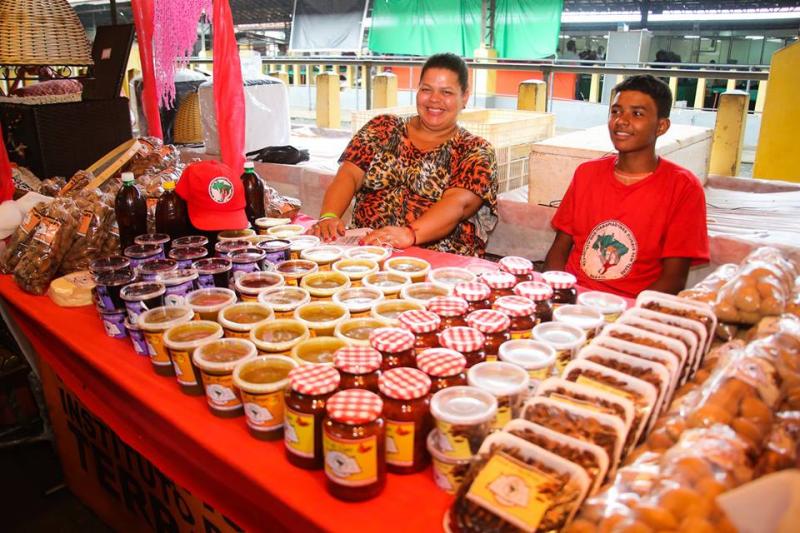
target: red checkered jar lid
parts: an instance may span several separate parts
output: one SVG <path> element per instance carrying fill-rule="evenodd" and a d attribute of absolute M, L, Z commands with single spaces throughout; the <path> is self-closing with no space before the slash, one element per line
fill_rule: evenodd
<path fill-rule="evenodd" d="M 393 399 L 402 400 L 411 400 L 423 397 L 430 391 L 431 381 L 427 374 L 420 370 L 414 368 L 404 367 L 399 367 L 388 370 L 382 373 L 379 379 L 379 390 L 385 396 Z"/>
<path fill-rule="evenodd" d="M 505 331 L 510 328 L 510 318 L 505 314 L 497 310 L 483 309 L 472 312 L 466 317 L 466 321 L 469 326 L 483 333 L 495 333 Z"/>
<path fill-rule="evenodd" d="M 520 296 L 504 296 L 497 299 L 492 308 L 503 313 L 510 317 L 518 317 L 531 316 L 535 311 L 535 306 L 534 302 L 527 298 Z"/>
<path fill-rule="evenodd" d="M 431 348 L 425 350 L 418 355 L 416 359 L 417 367 L 428 375 L 436 377 L 444 377 L 453 376 L 463 372 L 466 366 L 466 359 L 462 354 L 454 350 L 445 348 Z"/>
<path fill-rule="evenodd" d="M 440 333 L 438 337 L 441 346 L 461 352 L 474 352 L 479 350 L 485 342 L 485 336 L 475 328 L 458 326 L 446 329 Z"/>
<path fill-rule="evenodd" d="M 368 346 L 346 346 L 336 351 L 334 357 L 334 366 L 342 372 L 358 375 L 372 373 L 379 369 L 381 365 L 382 359 L 380 352 Z"/>
<path fill-rule="evenodd" d="M 524 275 L 532 273 L 534 269 L 531 261 L 525 258 L 517 256 L 508 256 L 500 259 L 499 261 L 500 269 L 515 275 Z"/>
<path fill-rule="evenodd" d="M 383 407 L 383 400 L 376 393 L 361 389 L 348 389 L 336 393 L 327 400 L 326 405 L 326 409 L 329 417 L 335 421 L 352 425 L 363 424 L 371 422 L 377 419 L 381 414 Z"/>
<path fill-rule="evenodd" d="M 546 283 L 550 285 L 554 289 L 570 289 L 575 287 L 577 280 L 573 274 L 562 271 L 548 271 L 543 273 L 542 272 L 542 277 Z"/>
<path fill-rule="evenodd" d="M 299 393 L 313 396 L 327 394 L 334 391 L 339 385 L 340 381 L 340 376 L 338 371 L 334 367 L 327 365 L 316 364 L 314 365 L 305 365 L 292 369 L 289 374 L 290 384 L 291 388 Z"/>
<path fill-rule="evenodd" d="M 481 278 L 490 288 L 495 290 L 502 289 L 509 289 L 514 287 L 517 281 L 514 275 L 503 271 L 492 272 L 484 273 Z"/>
<path fill-rule="evenodd" d="M 457 284 L 454 288 L 454 295 L 464 299 L 469 302 L 481 301 L 490 297 L 491 289 L 485 283 L 477 282 L 464 282 Z"/>
<path fill-rule="evenodd" d="M 516 285 L 513 290 L 514 294 L 527 298 L 535 302 L 543 301 L 552 298 L 553 292 L 551 286 L 546 283 L 531 281 L 533 282 L 523 282 Z"/>
<path fill-rule="evenodd" d="M 424 333 L 428 333 L 434 331 L 439 327 L 441 320 L 439 316 L 434 312 L 423 310 L 409 310 L 398 315 L 397 319 L 401 324 L 412 332 L 417 334 Z"/>
<path fill-rule="evenodd" d="M 371 347 L 383 353 L 397 353 L 412 349 L 415 342 L 415 337 L 408 329 L 388 327 L 375 329 L 370 335 L 369 340 Z"/>
<path fill-rule="evenodd" d="M 467 312 L 469 304 L 465 299 L 457 296 L 440 296 L 432 299 L 428 302 L 428 310 L 433 312 L 442 317 L 451 317 L 462 316 Z"/>

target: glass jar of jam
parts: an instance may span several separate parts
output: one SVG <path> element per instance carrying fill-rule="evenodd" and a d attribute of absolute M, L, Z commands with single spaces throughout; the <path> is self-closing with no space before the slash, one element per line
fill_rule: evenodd
<path fill-rule="evenodd" d="M 368 346 L 347 346 L 338 350 L 334 357 L 334 366 L 340 372 L 341 378 L 340 386 L 341 390 L 350 389 L 364 389 L 375 393 L 379 393 L 379 383 L 381 360 L 381 353 Z"/>
<path fill-rule="evenodd" d="M 430 263 L 422 259 L 408 256 L 395 256 L 385 261 L 384 268 L 389 273 L 401 274 L 409 277 L 413 283 L 423 282 L 431 268 Z"/>
<path fill-rule="evenodd" d="M 168 255 L 169 258 L 177 261 L 179 269 L 184 269 L 191 268 L 193 263 L 196 261 L 207 257 L 208 254 L 207 249 L 201 246 L 193 247 L 183 247 L 177 248 L 173 246 Z"/>
<path fill-rule="evenodd" d="M 491 289 L 485 283 L 472 281 L 458 284 L 454 287 L 454 295 L 464 299 L 468 304 L 467 314 L 471 313 L 477 310 L 491 308 Z"/>
<path fill-rule="evenodd" d="M 242 239 L 233 239 L 231 240 L 219 240 L 214 246 L 217 257 L 224 257 L 228 258 L 230 253 L 234 251 L 247 248 L 251 246 L 251 244 L 248 240 Z"/>
<path fill-rule="evenodd" d="M 243 302 L 258 302 L 258 295 L 268 289 L 275 287 L 280 287 L 284 285 L 284 278 L 275 272 L 266 272 L 259 271 L 255 272 L 244 273 L 235 277 L 234 285 Z"/>
<path fill-rule="evenodd" d="M 464 268 L 456 267 L 442 267 L 433 269 L 428 273 L 428 280 L 432 283 L 446 289 L 449 293 L 453 293 L 454 287 L 462 283 L 475 282 L 477 275 Z"/>
<path fill-rule="evenodd" d="M 284 439 L 287 460 L 294 465 L 306 469 L 322 469 L 324 458 L 322 440 L 322 431 L 326 410 L 326 403 L 340 385 L 340 374 L 334 367 L 326 365 L 308 365 L 293 369 L 289 374 L 290 384 L 285 396 L 285 416 Z"/>
<path fill-rule="evenodd" d="M 294 318 L 307 326 L 312 336 L 332 336 L 337 325 L 344 320 L 350 318 L 348 309 L 343 306 L 329 301 L 318 301 L 309 303 L 299 306 L 295 311 Z"/>
<path fill-rule="evenodd" d="M 283 286 L 265 290 L 258 295 L 258 302 L 264 304 L 273 309 L 276 318 L 294 318 L 294 313 L 296 309 L 305 304 L 310 302 L 310 296 L 307 290 L 297 287 L 293 287 Z"/>
<path fill-rule="evenodd" d="M 382 357 L 382 364 L 381 369 L 386 370 L 398 367 L 415 367 L 415 353 L 414 349 L 415 339 L 414 335 L 406 329 L 389 327 L 377 329 L 370 336 L 370 343 L 371 347 L 379 351 Z"/>
<path fill-rule="evenodd" d="M 236 302 L 236 293 L 232 290 L 225 288 L 213 288 L 198 289 L 187 294 L 186 299 L 186 305 L 190 307 L 194 312 L 194 320 L 216 320 L 221 309 L 230 305 Z"/>
<path fill-rule="evenodd" d="M 362 277 L 362 286 L 369 288 L 373 288 L 381 291 L 385 299 L 396 299 L 401 293 L 401 291 L 411 284 L 410 278 L 406 275 L 387 272 L 376 272 Z"/>
<path fill-rule="evenodd" d="M 485 390 L 495 396 L 497 400 L 497 412 L 492 426 L 492 430 L 501 430 L 511 419 L 519 417 L 523 403 L 528 394 L 530 377 L 524 369 L 516 365 L 500 361 L 479 363 L 468 370 L 468 381 L 469 385 Z"/>
<path fill-rule="evenodd" d="M 249 303 L 244 302 L 231 305 L 222 309 L 218 315 L 218 322 L 222 325 L 225 332 L 225 336 L 229 338 L 240 338 L 249 339 L 251 330 L 261 323 L 273 319 L 274 317 L 273 311 L 266 305 L 259 303 Z"/>
<path fill-rule="evenodd" d="M 210 288 L 214 287 L 223 288 L 230 288 L 230 274 L 232 266 L 231 262 L 228 258 L 218 257 L 201 259 L 193 263 L 193 267 L 198 273 L 198 278 L 197 282 L 198 288 Z"/>
<path fill-rule="evenodd" d="M 596 309 L 602 313 L 606 323 L 613 323 L 626 310 L 627 306 L 625 299 L 619 296 L 604 292 L 598 291 L 589 291 L 581 293 L 578 297 L 578 303 L 582 305 Z"/>
<path fill-rule="evenodd" d="M 423 306 L 417 303 L 399 299 L 388 300 L 380 301 L 374 304 L 371 310 L 371 316 L 382 321 L 388 326 L 393 327 L 397 327 L 401 326 L 398 318 L 401 313 L 411 310 L 424 310 Z"/>
<path fill-rule="evenodd" d="M 341 291 L 350 287 L 350 281 L 348 277 L 340 272 L 326 271 L 322 271 L 307 275 L 300 281 L 300 286 L 308 290 L 313 301 L 330 301 L 333 295 Z"/>
<path fill-rule="evenodd" d="M 317 272 L 319 268 L 317 264 L 311 261 L 303 260 L 290 260 L 276 264 L 276 271 L 284 277 L 286 285 L 291 286 L 298 286 L 304 276 Z"/>
<path fill-rule="evenodd" d="M 350 259 L 344 258 L 332 264 L 332 271 L 338 272 L 347 276 L 351 283 L 351 287 L 360 287 L 362 278 L 379 270 L 377 262 L 371 259 Z"/>
<path fill-rule="evenodd" d="M 233 372 L 236 366 L 241 362 L 254 359 L 256 355 L 256 348 L 251 342 L 243 339 L 218 339 L 199 346 L 193 353 L 193 364 L 200 370 L 201 378 L 209 408 L 214 415 L 223 418 L 231 418 L 243 415 L 243 399 L 239 389 L 234 386 Z"/>
<path fill-rule="evenodd" d="M 500 259 L 498 263 L 501 270 L 514 275 L 518 283 L 535 280 L 533 263 L 529 260 L 525 258 L 517 256 L 507 256 Z"/>
<path fill-rule="evenodd" d="M 312 261 L 318 265 L 321 271 L 331 271 L 331 265 L 342 258 L 343 252 L 342 247 L 323 245 L 307 248 L 301 251 L 300 258 L 304 260 Z"/>
<path fill-rule="evenodd" d="M 354 346 L 370 346 L 369 338 L 373 331 L 381 328 L 386 327 L 386 323 L 380 320 L 369 317 L 365 318 L 353 318 L 340 322 L 336 327 L 334 331 L 334 336 Z"/>
<path fill-rule="evenodd" d="M 449 290 L 429 282 L 422 282 L 418 283 L 413 283 L 403 288 L 400 292 L 400 298 L 417 303 L 427 308 L 430 301 L 435 298 L 440 297 L 449 296 Z"/>
<path fill-rule="evenodd" d="M 430 300 L 427 305 L 427 309 L 437 314 L 441 320 L 439 331 L 443 331 L 452 327 L 462 327 L 466 326 L 465 316 L 469 307 L 467 301 L 462 298 L 455 296 L 440 296 Z"/>
<path fill-rule="evenodd" d="M 535 325 L 544 322 L 548 322 L 552 320 L 553 307 L 551 303 L 553 292 L 549 285 L 541 282 L 523 282 L 514 287 L 514 293 L 518 296 L 524 297 L 534 302 L 534 312 L 532 316 Z"/>
<path fill-rule="evenodd" d="M 462 354 L 454 350 L 443 348 L 432 348 L 424 351 L 417 356 L 416 364 L 419 369 L 429 376 L 431 383 L 430 393 L 434 394 L 440 390 L 448 387 L 466 385 L 467 381 L 465 370 L 466 368 L 466 359 Z"/>
<path fill-rule="evenodd" d="M 303 341 L 309 338 L 309 331 L 305 325 L 293 319 L 276 319 L 259 324 L 250 331 L 250 339 L 258 349 L 260 354 L 273 355 L 288 355 L 294 347 Z"/>
<path fill-rule="evenodd" d="M 489 299 L 492 304 L 500 297 L 513 295 L 513 287 L 517 284 L 517 279 L 513 275 L 503 271 L 497 270 L 499 271 L 489 272 L 482 274 L 481 280 L 489 286 L 491 292 Z"/>
<path fill-rule="evenodd" d="M 323 424 L 323 441 L 324 463 L 328 490 L 333 496 L 346 501 L 361 501 L 375 497 L 383 490 L 386 482 L 386 436 L 384 420 L 381 415 L 383 408 L 383 402 L 379 396 L 369 391 L 358 389 L 349 389 L 337 393 L 328 399 L 326 406 L 327 415 Z"/>
<path fill-rule="evenodd" d="M 511 321 L 509 330 L 512 338 L 530 338 L 532 329 L 536 323 L 532 317 L 535 311 L 535 305 L 530 299 L 519 296 L 504 296 L 497 299 L 493 305 L 493 309 L 503 313 L 507 315 Z"/>
<path fill-rule="evenodd" d="M 423 371 L 413 368 L 395 368 L 386 371 L 380 376 L 379 386 L 384 402 L 383 413 L 386 425 L 386 461 L 389 472 L 400 474 L 416 473 L 426 467 L 429 461 L 426 448 L 426 438 L 432 426 L 429 394 L 432 381 Z"/>
<path fill-rule="evenodd" d="M 571 304 L 576 304 L 577 300 L 577 279 L 573 274 L 562 271 L 550 271 L 542 273 L 542 278 L 553 290 L 552 302 L 555 309 L 562 305 Z"/>
<path fill-rule="evenodd" d="M 486 353 L 484 348 L 485 338 L 483 334 L 475 328 L 467 327 L 453 327 L 443 330 L 439 335 L 439 341 L 441 346 L 462 353 L 466 360 L 466 366 L 469 368 L 486 360 Z"/>
<path fill-rule="evenodd" d="M 511 340 L 510 328 L 511 322 L 510 318 L 502 312 L 490 309 L 485 309 L 471 312 L 466 318 L 468 326 L 476 329 L 485 335 L 485 342 L 484 349 L 486 353 L 486 360 L 491 361 L 496 360 L 498 355 L 500 346 L 505 342 Z"/>
<path fill-rule="evenodd" d="M 441 320 L 437 314 L 430 311 L 422 310 L 420 311 L 408 311 L 401 313 L 398 317 L 400 324 L 414 334 L 415 338 L 414 350 L 417 355 L 425 350 L 439 346 L 437 334 Z"/>
<path fill-rule="evenodd" d="M 335 353 L 342 348 L 348 346 L 347 342 L 335 337 L 323 336 L 325 337 L 313 337 L 302 341 L 292 348 L 291 357 L 297 361 L 301 366 L 306 365 L 333 365 Z"/>
<path fill-rule="evenodd" d="M 332 301 L 340 304 L 344 306 L 349 310 L 351 318 L 369 317 L 373 306 L 377 303 L 384 300 L 384 296 L 382 292 L 376 289 L 364 287 L 351 287 L 335 293 L 332 297 Z"/>

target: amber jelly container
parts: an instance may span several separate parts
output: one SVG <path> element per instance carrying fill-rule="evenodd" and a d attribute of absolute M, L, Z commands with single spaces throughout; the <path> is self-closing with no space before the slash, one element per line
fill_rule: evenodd
<path fill-rule="evenodd" d="M 195 350 L 204 343 L 221 338 L 223 334 L 222 328 L 217 322 L 202 321 L 192 321 L 172 327 L 164 332 L 164 342 L 169 351 L 170 358 L 174 368 L 177 381 L 183 393 L 190 395 L 203 395 L 202 381 L 199 370 L 194 364 L 192 357 Z"/>
<path fill-rule="evenodd" d="M 235 367 L 241 362 L 256 358 L 256 349 L 252 343 L 243 339 L 219 339 L 203 344 L 194 350 L 193 359 L 195 367 L 199 368 L 206 397 L 209 408 L 214 415 L 223 418 L 230 418 L 241 416 L 243 412 L 241 395 L 234 385 L 233 372 Z"/>

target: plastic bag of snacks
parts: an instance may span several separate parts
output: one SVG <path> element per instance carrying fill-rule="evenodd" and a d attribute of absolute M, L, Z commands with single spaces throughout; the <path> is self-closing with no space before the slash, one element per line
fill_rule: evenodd
<path fill-rule="evenodd" d="M 114 221 L 114 197 L 109 194 L 104 194 L 98 189 L 89 191 L 85 190 L 75 197 L 76 206 L 80 211 L 79 221 L 74 240 L 59 267 L 59 273 L 66 274 L 81 270 L 87 270 L 91 261 L 100 257 L 103 245 L 107 239 Z"/>
<path fill-rule="evenodd" d="M 711 306 L 706 303 L 654 291 L 643 291 L 637 297 L 636 306 L 656 312 L 677 316 L 698 322 L 707 330 L 706 346 L 704 352 L 709 350 L 717 328 L 718 321 Z"/>
<path fill-rule="evenodd" d="M 790 409 L 800 409 L 800 319 L 792 315 L 784 315 L 774 322 L 771 328 L 764 330 L 764 335 L 747 345 L 744 351 L 747 356 L 754 357 L 768 361 L 773 365 L 779 378 L 780 386 L 786 407 Z"/>
<path fill-rule="evenodd" d="M 516 532 L 520 531 L 543 532 L 560 530 L 569 524 L 589 490 L 590 480 L 583 468 L 538 446 L 505 432 L 499 432 L 487 437 L 458 491 L 446 518 L 448 529 L 454 533 L 481 532 Z"/>
<path fill-rule="evenodd" d="M 760 476 L 790 468 L 800 468 L 800 411 L 782 411 L 775 414 L 775 422 L 765 444 L 764 452 L 759 458 L 756 468 L 756 474 Z"/>
<path fill-rule="evenodd" d="M 719 290 L 722 286 L 733 278 L 738 270 L 739 265 L 732 263 L 728 263 L 720 266 L 705 278 L 693 286 L 680 292 L 677 296 L 681 297 L 712 304 L 716 301 L 717 295 Z"/>
<path fill-rule="evenodd" d="M 673 402 L 701 386 L 707 381 L 713 371 L 718 367 L 725 364 L 733 355 L 743 349 L 746 344 L 743 340 L 737 339 L 720 345 L 714 348 L 706 355 L 701 366 L 695 374 L 693 378 L 678 389 L 673 398 Z"/>
<path fill-rule="evenodd" d="M 26 214 L 21 223 L 13 233 L 3 253 L 0 263 L 0 267 L 3 273 L 7 274 L 12 273 L 21 258 L 25 253 L 38 225 L 47 209 L 47 204 L 43 203 L 39 203 Z"/>
<path fill-rule="evenodd" d="M 608 336 L 599 336 L 592 344 L 593 347 L 604 348 L 641 359 L 658 363 L 664 366 L 672 378 L 670 385 L 671 390 L 677 390 L 678 382 L 681 375 L 681 366 L 677 357 L 672 352 L 657 349 Z"/>

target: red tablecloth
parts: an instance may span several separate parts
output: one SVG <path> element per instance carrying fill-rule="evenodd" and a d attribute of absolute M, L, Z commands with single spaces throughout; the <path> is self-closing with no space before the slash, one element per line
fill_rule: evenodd
<path fill-rule="evenodd" d="M 118 340 L 107 337 L 93 307 L 59 308 L 46 297 L 31 296 L 18 289 L 10 276 L 0 276 L 0 293 L 10 305 L 14 316 L 42 358 L 50 364 L 69 388 L 125 441 L 179 484 L 221 511 L 247 530 L 282 529 L 288 530 L 373 531 L 429 531 L 439 529 L 450 498 L 435 486 L 429 469 L 419 474 L 404 476 L 390 474 L 385 490 L 378 498 L 362 503 L 344 503 L 333 498 L 326 491 L 324 474 L 295 468 L 284 459 L 283 442 L 264 442 L 253 439 L 247 432 L 244 418 L 221 420 L 210 413 L 204 397 L 190 397 L 181 393 L 174 378 L 158 376 L 153 372 L 148 358 L 137 356 L 128 340 Z M 403 253 L 427 259 L 434 266 L 478 266 L 488 264 L 482 260 L 413 248 Z"/>

